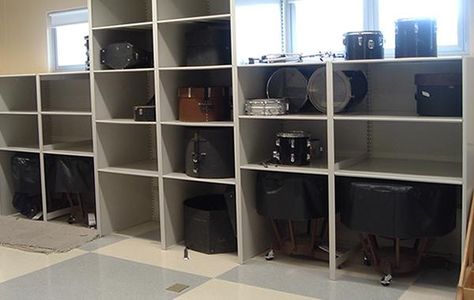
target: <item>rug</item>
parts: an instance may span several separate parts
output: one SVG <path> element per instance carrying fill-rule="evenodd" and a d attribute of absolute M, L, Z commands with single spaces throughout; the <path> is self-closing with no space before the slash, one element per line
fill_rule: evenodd
<path fill-rule="evenodd" d="M 51 222 L 35 221 L 21 218 L 0 216 L 0 246 L 3 246 L 26 251 L 44 253 L 46 254 L 67 252 L 99 237 L 97 230 L 90 229 L 76 226 Z"/>

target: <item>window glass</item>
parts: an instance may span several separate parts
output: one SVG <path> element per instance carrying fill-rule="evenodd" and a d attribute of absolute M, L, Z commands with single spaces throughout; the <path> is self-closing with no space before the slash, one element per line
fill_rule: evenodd
<path fill-rule="evenodd" d="M 87 59 L 86 54 L 85 41 L 84 37 L 89 34 L 89 29 L 87 23 L 83 23 L 81 24 L 77 24 L 60 26 L 56 27 L 56 58 L 58 67 L 61 67 L 77 65 L 84 65 Z"/>
<path fill-rule="evenodd" d="M 460 1 L 456 0 L 399 0 L 395 1 L 391 0 L 379 0 L 379 19 L 380 29 L 383 33 L 386 40 L 386 48 L 395 48 L 395 20 L 402 18 L 415 18 L 426 17 L 436 19 L 438 28 L 437 37 L 439 47 L 448 46 L 453 47 L 463 44 L 459 39 L 458 30 L 458 23 L 460 8 Z"/>
<path fill-rule="evenodd" d="M 343 40 L 343 33 L 350 31 L 359 31 L 364 29 L 364 0 L 358 0 L 331 1 L 315 0 L 295 0 L 290 3 L 292 46 L 293 52 L 311 54 L 320 51 L 340 51 L 344 49 Z"/>

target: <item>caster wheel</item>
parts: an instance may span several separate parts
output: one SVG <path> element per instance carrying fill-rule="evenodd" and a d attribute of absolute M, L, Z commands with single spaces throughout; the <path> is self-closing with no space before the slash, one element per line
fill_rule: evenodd
<path fill-rule="evenodd" d="M 75 217 L 71 215 L 71 217 L 70 215 L 67 221 L 69 224 L 72 224 L 76 222 L 76 218 Z"/>
<path fill-rule="evenodd" d="M 268 261 L 270 261 L 274 259 L 275 255 L 274 250 L 272 249 L 263 257 Z"/>
<path fill-rule="evenodd" d="M 371 263 L 369 258 L 367 257 L 369 256 L 364 255 L 363 260 L 363 264 L 366 266 L 371 266 Z"/>
<path fill-rule="evenodd" d="M 380 281 L 381 285 L 386 287 L 390 285 L 392 280 L 392 275 L 390 274 L 383 276 Z"/>

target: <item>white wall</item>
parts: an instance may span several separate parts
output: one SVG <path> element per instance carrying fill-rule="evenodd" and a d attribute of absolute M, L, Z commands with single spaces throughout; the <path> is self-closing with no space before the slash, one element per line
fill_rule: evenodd
<path fill-rule="evenodd" d="M 87 0 L 0 0 L 0 73 L 26 73 L 47 72 L 48 70 L 47 16 L 48 12 L 52 11 L 83 7 L 87 6 Z"/>

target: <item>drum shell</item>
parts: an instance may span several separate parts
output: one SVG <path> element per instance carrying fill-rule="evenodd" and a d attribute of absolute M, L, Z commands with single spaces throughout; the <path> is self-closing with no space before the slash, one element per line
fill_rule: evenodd
<path fill-rule="evenodd" d="M 178 89 L 179 109 L 179 120 L 185 122 L 200 122 L 223 121 L 229 119 L 230 109 L 229 105 L 230 101 L 228 89 L 224 87 L 196 88 L 191 87 L 187 87 Z"/>
<path fill-rule="evenodd" d="M 279 134 L 277 136 L 275 153 L 274 154 L 274 158 L 276 158 L 280 164 L 287 165 L 295 165 L 299 166 L 306 165 L 310 164 L 311 158 L 311 143 L 309 135 L 302 137 L 283 137 Z"/>
<path fill-rule="evenodd" d="M 395 58 L 414 57 L 437 57 L 437 29 L 436 20 L 428 19 L 401 19 L 396 22 L 395 43 Z"/>
<path fill-rule="evenodd" d="M 188 176 L 199 178 L 230 178 L 234 177 L 234 155 L 233 130 L 229 128 L 196 128 L 194 129 L 188 129 L 186 138 L 187 144 L 185 154 L 185 171 Z"/>
<path fill-rule="evenodd" d="M 246 101 L 245 106 L 245 114 L 248 115 L 273 116 L 274 115 L 283 115 L 288 114 L 289 110 L 289 104 L 287 99 L 252 99 Z"/>
<path fill-rule="evenodd" d="M 346 55 L 345 56 L 346 60 L 371 59 L 384 59 L 384 40 L 382 32 L 378 31 L 361 31 L 359 32 L 349 32 L 344 35 L 344 42 Z"/>

